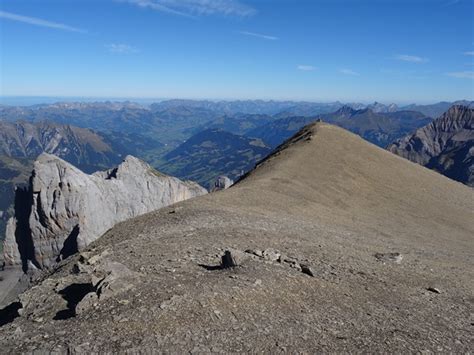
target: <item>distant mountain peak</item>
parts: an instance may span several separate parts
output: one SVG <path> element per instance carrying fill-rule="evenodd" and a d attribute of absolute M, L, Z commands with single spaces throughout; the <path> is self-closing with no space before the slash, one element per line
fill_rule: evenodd
<path fill-rule="evenodd" d="M 467 105 L 459 104 L 453 104 L 443 116 L 448 116 L 460 114 L 474 110 L 473 109 L 473 108 Z"/>
<path fill-rule="evenodd" d="M 348 105 L 345 105 L 338 110 L 336 112 L 337 115 L 351 116 L 357 112 L 358 111 Z"/>
<path fill-rule="evenodd" d="M 392 152 L 403 157 L 426 167 L 432 169 L 453 179 L 474 187 L 474 109 L 464 105 L 453 105 L 442 115 L 437 119 L 409 135 L 395 141 L 387 148 Z"/>
<path fill-rule="evenodd" d="M 388 113 L 395 112 L 399 110 L 398 106 L 396 104 L 392 103 L 388 105 L 383 104 L 376 101 L 372 104 L 367 106 L 367 108 L 370 108 L 373 112 L 378 113 Z"/>

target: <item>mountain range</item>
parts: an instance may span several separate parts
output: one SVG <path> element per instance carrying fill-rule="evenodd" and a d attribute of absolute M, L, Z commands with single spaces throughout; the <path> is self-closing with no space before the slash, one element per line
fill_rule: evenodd
<path fill-rule="evenodd" d="M 97 132 L 134 135 L 137 141 L 144 140 L 148 141 L 147 147 L 139 153 L 149 161 L 151 157 L 163 155 L 172 150 L 194 134 L 198 133 L 197 129 L 220 128 L 227 130 L 223 125 L 233 125 L 232 118 L 239 118 L 241 128 L 229 132 L 243 135 L 244 131 L 270 121 L 292 117 L 315 117 L 335 112 L 346 105 L 340 102 L 322 103 L 283 101 L 264 101 L 258 100 L 236 101 L 176 100 L 166 100 L 149 105 L 142 105 L 131 102 L 65 102 L 28 106 L 12 106 L 0 105 L 0 120 L 14 122 L 21 120 L 32 122 L 50 121 L 57 123 L 92 129 Z M 386 105 L 376 102 L 372 104 L 351 103 L 345 104 L 355 110 L 369 109 L 374 112 L 383 114 L 390 113 L 396 114 L 400 111 L 420 111 L 427 117 L 436 118 L 452 104 L 444 102 L 431 105 L 415 105 L 400 107 L 394 104 Z M 466 101 L 460 102 L 466 105 L 470 103 Z"/>
<path fill-rule="evenodd" d="M 246 133 L 248 136 L 262 139 L 265 143 L 274 148 L 290 137 L 304 126 L 318 119 L 334 124 L 349 130 L 359 135 L 365 139 L 381 147 L 385 147 L 394 140 L 430 122 L 432 119 L 418 112 L 412 111 L 402 111 L 382 113 L 375 112 L 371 109 L 367 109 L 356 110 L 349 106 L 344 106 L 335 112 L 327 114 L 320 115 L 316 117 L 288 117 L 277 120 L 258 127 Z"/>
<path fill-rule="evenodd" d="M 100 168 L 112 166 L 121 160 L 120 153 L 116 150 L 102 137 L 90 129 L 81 128 L 73 126 L 44 121 L 36 123 L 32 123 L 19 121 L 13 123 L 0 121 L 0 155 L 34 159 L 43 152 L 54 154 L 68 161 L 83 170 L 88 172 L 92 172 Z"/>
<path fill-rule="evenodd" d="M 34 285 L 1 310 L 0 347 L 4 352 L 137 353 L 159 348 L 171 353 L 206 353 L 221 352 L 260 353 L 313 352 L 332 353 L 439 352 L 465 353 L 471 350 L 473 257 L 474 222 L 472 215 L 473 190 L 446 177 L 388 152 L 337 126 L 319 122 L 305 126 L 229 189 L 188 200 L 118 224 L 87 248 L 64 260 L 52 271 L 41 275 Z M 130 203 L 139 203 L 140 199 L 131 199 Z"/>
<path fill-rule="evenodd" d="M 298 102 L 292 101 L 280 101 L 248 100 L 226 101 L 192 100 L 167 100 L 151 105 L 151 109 L 167 110 L 174 107 L 184 107 L 204 109 L 228 115 L 241 114 L 260 114 L 273 115 L 285 112 L 290 112 L 296 116 L 298 111 L 311 112 L 310 114 L 334 111 L 343 105 L 340 102 L 328 103 Z"/>
<path fill-rule="evenodd" d="M 392 152 L 410 160 L 470 186 L 474 187 L 474 109 L 466 106 L 457 105 L 450 108 L 447 112 L 437 119 L 429 124 L 417 130 L 411 134 L 397 140 L 387 148 Z"/>
<path fill-rule="evenodd" d="M 3 234 L 5 221 L 11 214 L 14 186 L 25 184 L 35 158 L 42 152 L 53 153 L 88 173 L 117 165 L 127 155 L 133 155 L 170 174 L 186 179 L 194 179 L 209 188 L 217 176 L 226 175 L 235 180 L 304 126 L 318 119 L 346 128 L 375 144 L 384 147 L 402 137 L 431 122 L 429 116 L 441 108 L 445 108 L 449 103 L 411 107 L 431 114 L 427 115 L 416 111 L 408 111 L 395 105 L 385 105 L 378 103 L 367 105 L 354 103 L 345 105 L 339 102 L 324 104 L 302 102 L 252 101 L 220 102 L 208 101 L 170 100 L 147 106 L 126 102 L 59 103 L 25 107 L 19 106 L 0 106 L 0 155 L 2 160 L 10 162 L 6 168 L 0 170 L 0 189 L 4 191 L 0 222 L 0 239 Z M 438 163 L 433 160 L 429 167 L 462 181 L 469 181 L 469 177 L 456 177 L 457 165 L 443 155 Z M 315 114 L 308 116 L 293 116 L 294 112 Z M 472 103 L 461 101 L 468 105 Z"/>
<path fill-rule="evenodd" d="M 447 111 L 451 106 L 458 105 L 472 107 L 474 103 L 473 101 L 463 100 L 459 100 L 454 102 L 441 102 L 433 104 L 424 105 L 414 104 L 403 107 L 404 110 L 418 111 L 428 116 L 433 118 L 437 118 Z"/>
<path fill-rule="evenodd" d="M 325 121 L 339 126 L 359 135 L 370 142 L 384 148 L 394 140 L 432 121 L 432 119 L 416 111 L 376 112 L 370 109 L 355 110 L 346 106 L 336 112 L 331 114 L 321 115 L 321 119 Z"/>

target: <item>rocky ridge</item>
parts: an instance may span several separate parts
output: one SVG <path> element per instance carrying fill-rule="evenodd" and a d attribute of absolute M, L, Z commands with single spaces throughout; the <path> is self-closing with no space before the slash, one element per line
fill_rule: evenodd
<path fill-rule="evenodd" d="M 417 130 L 413 133 L 398 140 L 393 143 L 387 148 L 389 151 L 426 167 L 434 170 L 453 179 L 474 187 L 474 109 L 468 106 L 456 105 L 450 108 L 446 113 L 431 123 Z"/>
<path fill-rule="evenodd" d="M 40 155 L 34 164 L 34 169 L 28 189 L 18 189 L 15 208 L 15 216 L 8 221 L 6 237 L 4 244 L 4 260 L 9 265 L 23 264 L 24 271 L 29 267 L 40 268 L 51 267 L 58 261 L 82 249 L 98 238 L 107 230 L 117 223 L 168 205 L 207 193 L 205 189 L 192 182 L 184 182 L 176 178 L 164 175 L 154 170 L 147 164 L 131 156 L 127 156 L 117 168 L 88 175 L 58 157 L 45 153 Z"/>

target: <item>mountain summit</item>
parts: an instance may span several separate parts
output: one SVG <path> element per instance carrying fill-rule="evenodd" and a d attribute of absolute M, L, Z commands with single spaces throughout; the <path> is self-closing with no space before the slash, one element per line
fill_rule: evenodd
<path fill-rule="evenodd" d="M 321 352 L 398 352 L 435 351 L 468 352 L 470 348 L 472 282 L 474 222 L 471 217 L 474 192 L 469 188 L 381 149 L 340 128 L 317 122 L 302 129 L 230 189 L 186 201 L 122 223 L 109 231 L 87 249 L 63 262 L 57 271 L 20 296 L 18 301 L 10 306 L 10 315 L 0 329 L 0 346 L 3 351 L 82 352 L 137 352 L 155 349 L 176 353 L 244 352 L 248 353 Z"/>

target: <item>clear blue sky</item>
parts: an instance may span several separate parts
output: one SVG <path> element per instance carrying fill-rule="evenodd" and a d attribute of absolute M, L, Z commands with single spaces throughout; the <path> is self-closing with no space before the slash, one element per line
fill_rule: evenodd
<path fill-rule="evenodd" d="M 232 99 L 236 98 L 289 99 L 324 101 L 432 102 L 441 100 L 474 99 L 474 0 L 191 0 L 2 0 L 0 13 L 1 33 L 1 95 L 115 97 Z"/>

